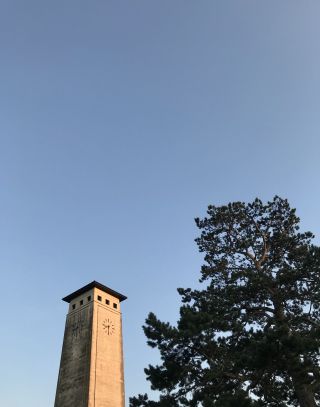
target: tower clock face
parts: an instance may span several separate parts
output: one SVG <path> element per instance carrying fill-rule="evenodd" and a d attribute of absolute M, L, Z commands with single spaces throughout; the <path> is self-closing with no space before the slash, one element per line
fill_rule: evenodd
<path fill-rule="evenodd" d="M 81 319 L 77 319 L 76 321 L 75 319 L 71 326 L 72 333 L 72 337 L 74 338 L 78 338 L 80 336 L 83 329 L 83 325 L 84 325 L 82 320 Z"/>
<path fill-rule="evenodd" d="M 111 318 L 106 318 L 103 322 L 103 328 L 104 332 L 108 335 L 113 335 L 115 331 L 115 327 L 114 323 Z"/>

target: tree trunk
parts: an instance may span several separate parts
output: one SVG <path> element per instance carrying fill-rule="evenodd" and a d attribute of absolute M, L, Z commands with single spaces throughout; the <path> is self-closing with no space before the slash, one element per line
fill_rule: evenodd
<path fill-rule="evenodd" d="M 295 389 L 300 406 L 301 407 L 317 407 L 317 405 L 315 401 L 314 393 L 313 392 L 308 385 L 302 385 L 296 387 Z"/>
<path fill-rule="evenodd" d="M 315 400 L 315 393 L 310 383 L 310 378 L 307 373 L 303 368 L 299 359 L 299 356 L 293 354 L 289 352 L 285 352 L 287 361 L 288 372 L 291 377 L 293 385 L 300 407 L 317 407 Z"/>
<path fill-rule="evenodd" d="M 300 361 L 298 356 L 290 353 L 291 352 L 285 352 L 285 356 L 287 361 L 288 372 L 292 379 L 294 390 L 295 390 L 300 407 L 317 407 L 315 400 L 315 396 L 314 392 L 308 383 L 308 377 L 306 377 L 306 373 L 299 372 L 301 365 Z M 290 330 L 289 327 L 285 321 L 284 309 L 281 303 L 275 295 L 273 298 L 273 302 L 275 310 L 275 317 L 277 325 L 282 325 L 286 326 L 289 334 Z"/>

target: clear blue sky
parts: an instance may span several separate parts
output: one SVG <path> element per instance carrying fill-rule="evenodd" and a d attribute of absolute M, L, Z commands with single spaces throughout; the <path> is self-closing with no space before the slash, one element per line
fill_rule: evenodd
<path fill-rule="evenodd" d="M 303 0 L 240 0 L 86 0 L 0 0 L 0 182 L 0 266 L 2 290 L 0 300 L 2 315 L 0 342 L 0 405 L 7 407 L 53 407 L 66 308 L 60 297 L 95 279 L 129 296 L 123 305 L 127 396 L 149 390 L 142 370 L 147 364 L 157 360 L 157 352 L 147 348 L 141 327 L 148 312 L 153 310 L 164 320 L 176 321 L 179 300 L 175 287 L 196 285 L 202 260 L 193 241 L 197 234 L 193 218 L 204 215 L 208 204 L 220 204 L 236 200 L 250 201 L 257 196 L 267 201 L 277 194 L 288 198 L 301 216 L 303 227 L 319 235 L 320 69 L 320 1 Z"/>

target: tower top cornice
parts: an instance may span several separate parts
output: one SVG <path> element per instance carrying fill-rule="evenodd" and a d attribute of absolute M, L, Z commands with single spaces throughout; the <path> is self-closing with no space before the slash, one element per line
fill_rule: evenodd
<path fill-rule="evenodd" d="M 125 300 L 128 298 L 127 297 L 108 287 L 96 281 L 92 281 L 92 282 L 86 285 L 72 293 L 61 299 L 64 301 L 68 303 L 69 303 L 75 298 L 83 294 L 88 291 L 92 290 L 93 288 L 97 288 L 111 295 L 116 298 L 118 298 L 120 302 Z"/>

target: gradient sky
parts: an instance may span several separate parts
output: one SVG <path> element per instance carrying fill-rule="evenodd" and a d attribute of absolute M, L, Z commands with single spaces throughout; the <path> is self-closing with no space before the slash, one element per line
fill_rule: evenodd
<path fill-rule="evenodd" d="M 148 312 L 152 310 L 162 319 L 174 322 L 177 318 L 179 301 L 176 287 L 196 286 L 202 261 L 194 242 L 197 232 L 193 218 L 204 216 L 208 203 L 217 205 L 237 200 L 252 201 L 256 196 L 268 201 L 276 194 L 287 197 L 302 219 L 302 226 L 319 236 L 320 68 L 320 1 L 303 0 L 89 0 L 0 0 L 0 268 L 2 289 L 0 300 L 2 315 L 0 342 L 0 405 L 7 407 L 53 407 L 67 305 L 60 298 L 95 279 L 129 296 L 123 305 L 126 387 L 126 397 L 149 390 L 142 368 L 158 359 L 157 351 L 148 348 L 141 327 Z"/>

